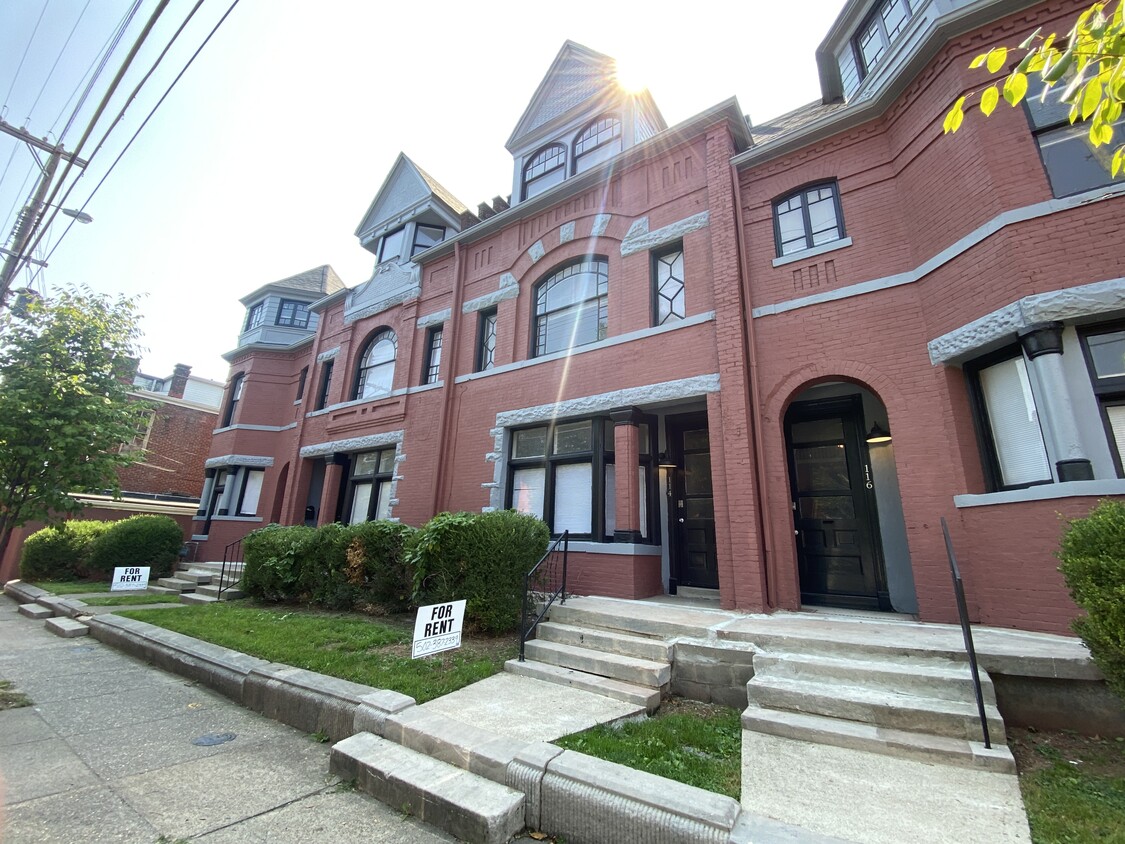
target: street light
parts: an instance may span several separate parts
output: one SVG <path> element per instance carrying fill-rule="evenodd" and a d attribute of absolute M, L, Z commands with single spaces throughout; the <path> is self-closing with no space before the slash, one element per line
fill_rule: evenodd
<path fill-rule="evenodd" d="M 92 216 L 83 211 L 74 209 L 64 208 L 60 208 L 61 212 L 65 215 L 74 219 L 80 223 L 87 224 L 92 222 L 93 220 Z"/>

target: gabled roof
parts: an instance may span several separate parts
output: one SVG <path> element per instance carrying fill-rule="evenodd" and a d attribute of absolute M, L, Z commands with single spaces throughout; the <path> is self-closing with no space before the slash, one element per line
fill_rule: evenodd
<path fill-rule="evenodd" d="M 329 265 L 322 265 L 317 267 L 274 282 L 266 284 L 240 299 L 241 303 L 246 304 L 268 292 L 280 292 L 289 291 L 319 294 L 318 298 L 335 292 L 344 288 L 344 283 Z"/>
<path fill-rule="evenodd" d="M 764 123 L 750 126 L 754 146 L 758 147 L 782 139 L 809 124 L 845 107 L 842 101 L 825 104 L 818 100 L 800 107 Z"/>
<path fill-rule="evenodd" d="M 384 221 L 396 217 L 406 210 L 432 197 L 448 209 L 451 216 L 456 218 L 469 209 L 450 192 L 401 151 L 388 175 L 354 233 L 358 237 Z"/>
<path fill-rule="evenodd" d="M 612 58 L 567 39 L 531 99 L 506 145 L 509 151 L 515 151 L 521 140 L 542 126 L 587 101 L 603 94 L 616 71 L 616 61 Z"/>

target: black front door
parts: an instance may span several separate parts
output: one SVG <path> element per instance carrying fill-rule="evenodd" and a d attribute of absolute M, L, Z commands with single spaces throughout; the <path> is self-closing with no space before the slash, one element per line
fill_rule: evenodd
<path fill-rule="evenodd" d="M 873 609 L 890 609 L 878 539 L 869 460 L 863 434 L 862 400 L 858 395 L 845 398 L 793 403 L 786 416 L 786 431 L 802 602 Z"/>
<path fill-rule="evenodd" d="M 669 416 L 666 421 L 666 433 L 669 451 L 676 468 L 670 471 L 670 493 L 669 512 L 671 521 L 672 553 L 672 586 L 683 586 L 718 589 L 718 577 L 709 434 L 706 413 Z"/>

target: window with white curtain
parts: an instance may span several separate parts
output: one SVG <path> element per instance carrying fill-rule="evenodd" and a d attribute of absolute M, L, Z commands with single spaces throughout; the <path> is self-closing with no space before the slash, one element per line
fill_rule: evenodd
<path fill-rule="evenodd" d="M 1021 354 L 1010 351 L 990 358 L 971 368 L 985 449 L 986 469 L 992 489 L 1008 489 L 1053 482 L 1054 478 L 1048 455 L 1025 360 Z"/>

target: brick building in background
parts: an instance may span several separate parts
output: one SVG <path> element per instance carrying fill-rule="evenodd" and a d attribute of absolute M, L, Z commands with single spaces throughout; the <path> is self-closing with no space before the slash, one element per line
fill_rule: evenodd
<path fill-rule="evenodd" d="M 563 46 L 507 144 L 514 160 L 511 194 L 471 211 L 404 155 L 399 157 L 355 234 L 377 258 L 372 278 L 348 290 L 326 266 L 252 292 L 210 454 L 195 536 L 210 559 L 255 526 L 392 518 L 417 525 L 439 511 L 520 508 L 571 534 L 571 591 L 628 598 L 691 591 L 749 611 L 828 605 L 906 612 L 932 622 L 956 619 L 939 519 L 950 521 L 975 622 L 1063 633 L 1075 613 L 1054 558 L 1063 517 L 1082 515 L 1102 496 L 1125 494 L 1119 439 L 1125 440 L 1125 292 L 1119 236 L 1125 190 L 1052 100 L 969 120 L 955 139 L 940 136 L 947 105 L 980 82 L 967 63 L 993 44 L 1018 42 L 1037 27 L 1064 32 L 1084 4 L 949 0 L 847 2 L 817 53 L 823 99 L 767 123 L 752 125 L 732 99 L 668 128 L 648 93 L 628 94 L 614 83 L 612 59 L 570 42 Z"/>
<path fill-rule="evenodd" d="M 190 536 L 191 520 L 198 508 L 202 473 L 223 394 L 221 383 L 191 375 L 191 366 L 177 363 L 171 376 L 160 378 L 137 372 L 133 382 L 136 389 L 131 395 L 149 403 L 152 408 L 133 440 L 121 448 L 143 452 L 138 462 L 117 471 L 121 490 L 117 499 L 107 493 L 74 494 L 85 508 L 70 518 L 116 520 L 142 513 L 172 515 L 184 530 L 185 539 Z M 34 523 L 17 530 L 0 565 L 0 583 L 18 576 L 23 540 L 43 525 Z"/>

